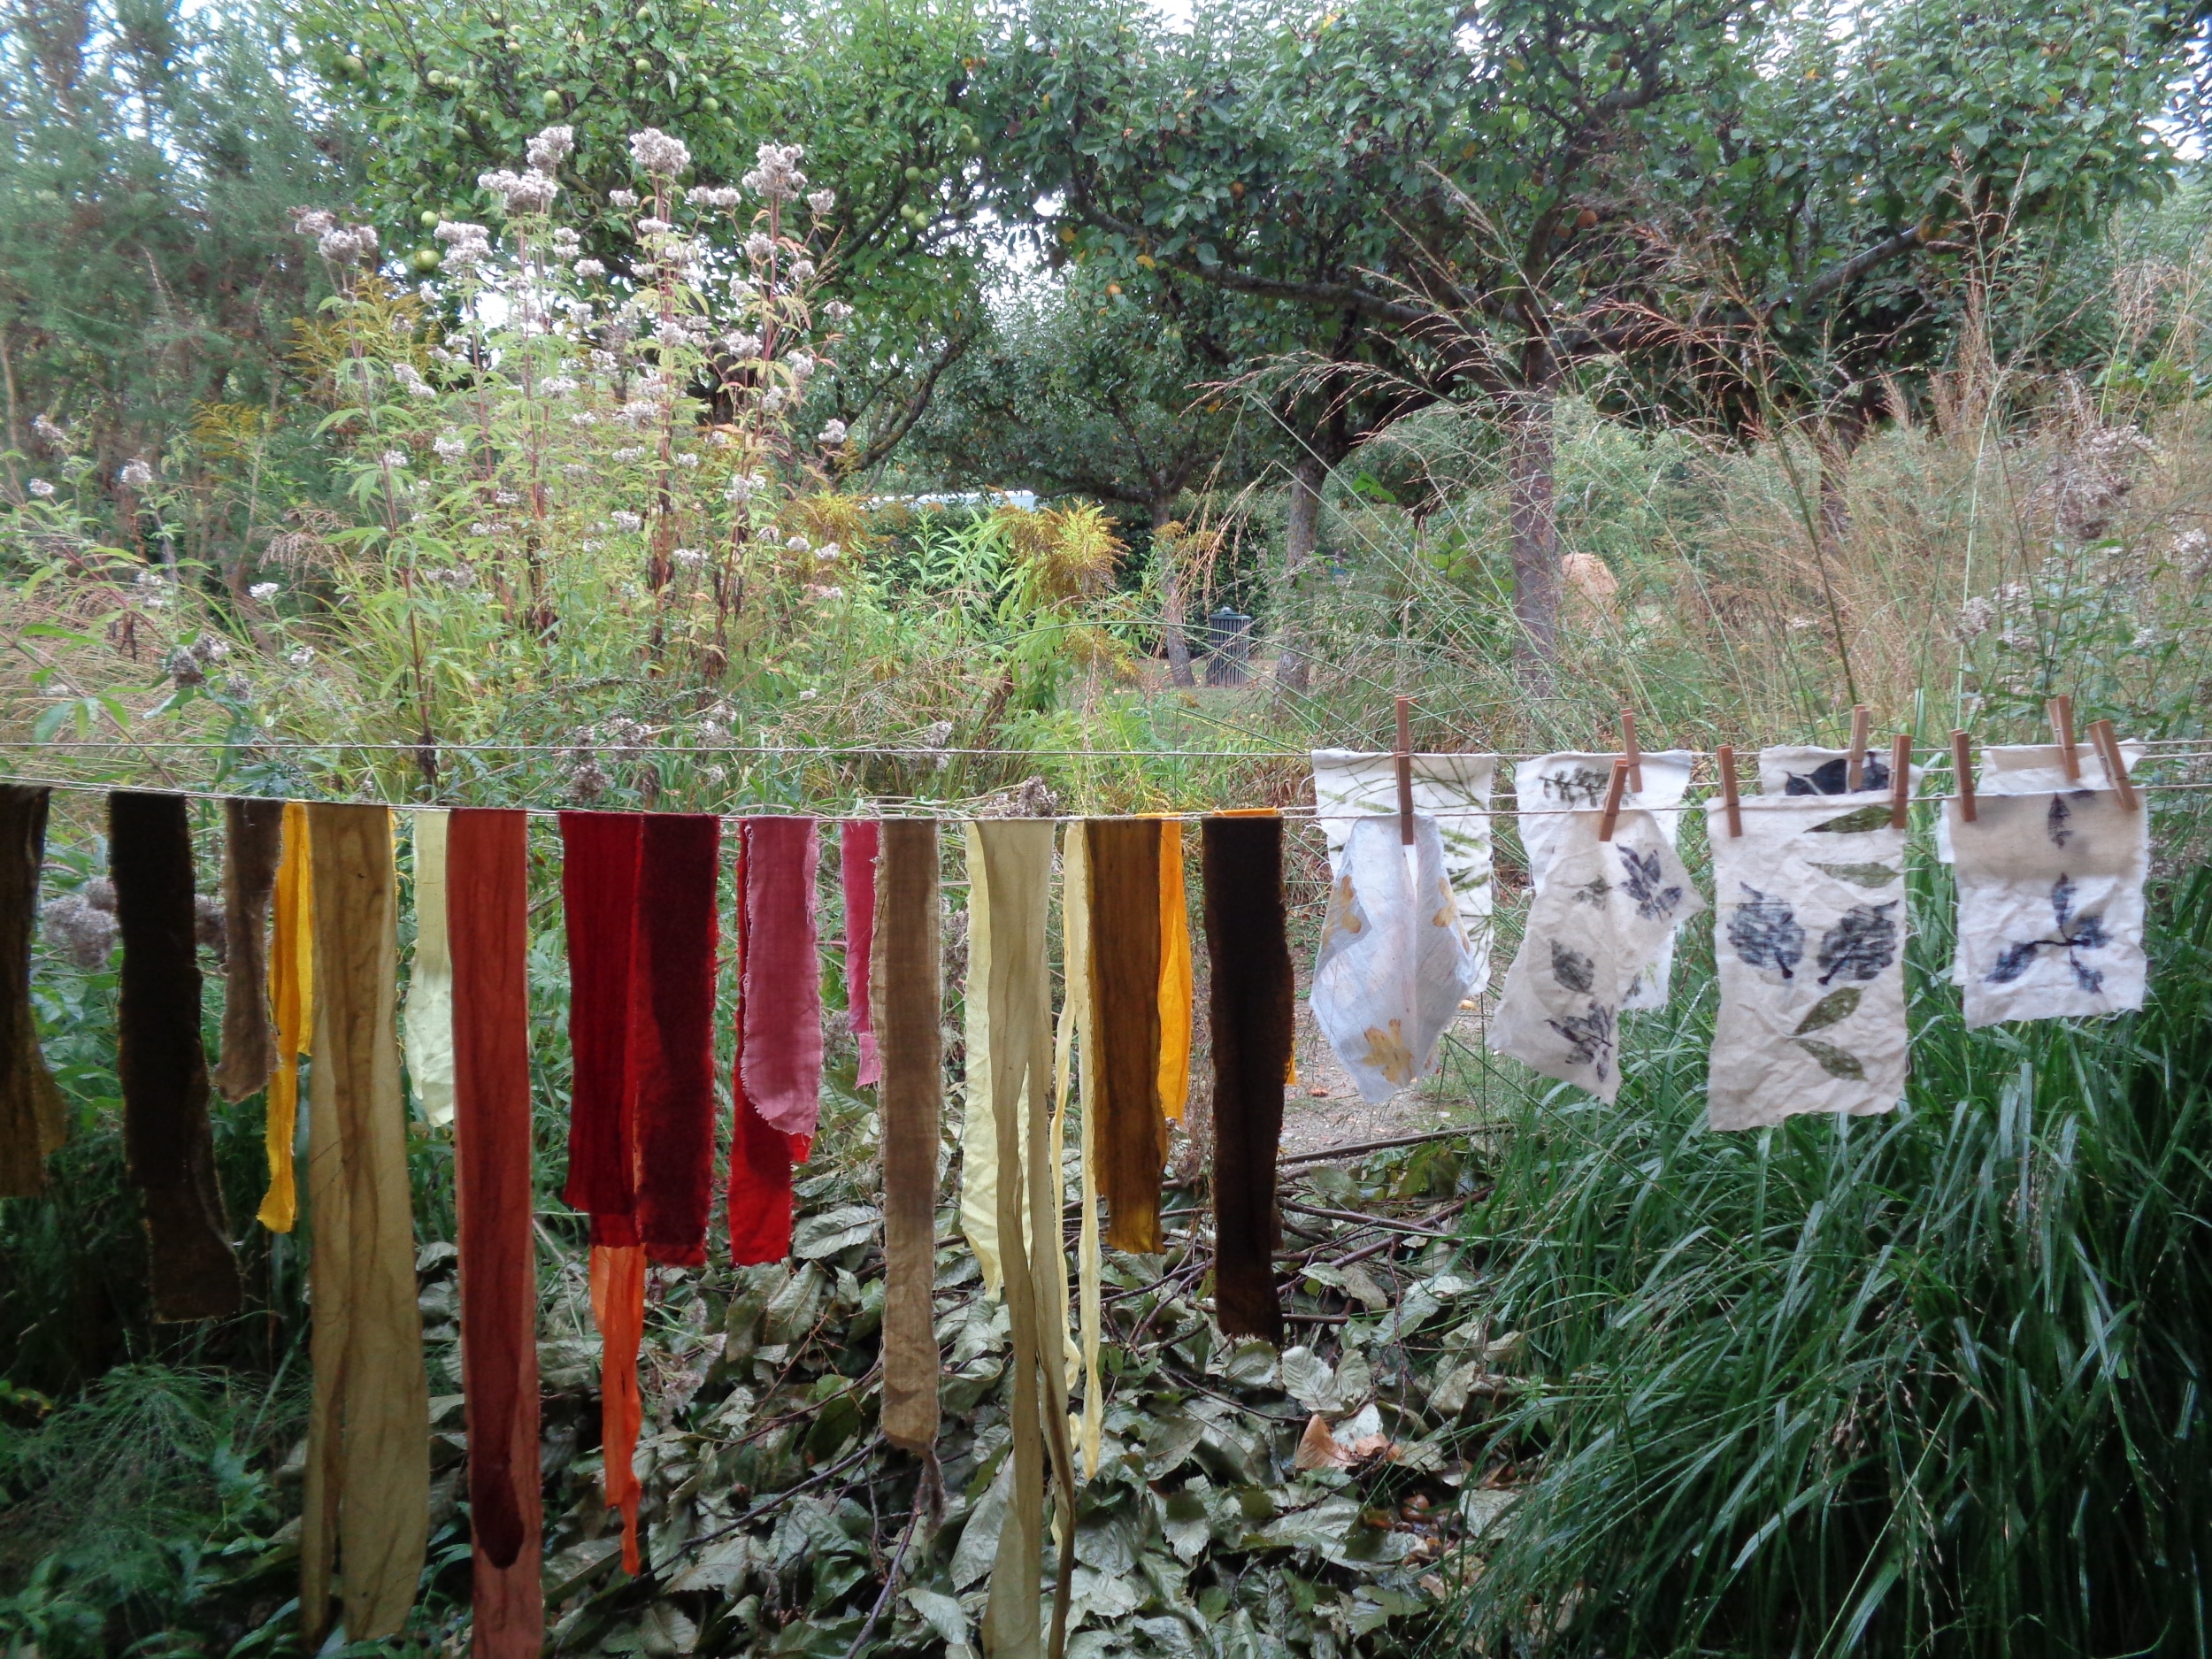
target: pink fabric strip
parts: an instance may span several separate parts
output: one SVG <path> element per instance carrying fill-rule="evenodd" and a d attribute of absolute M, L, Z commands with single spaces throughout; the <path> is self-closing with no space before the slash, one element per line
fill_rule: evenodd
<path fill-rule="evenodd" d="M 873 1085 L 880 1080 L 880 1063 L 871 998 L 870 970 L 874 927 L 876 869 L 880 836 L 877 819 L 847 820 L 841 833 L 841 870 L 846 923 L 845 964 L 850 1023 L 858 1049 L 857 1085 Z"/>
<path fill-rule="evenodd" d="M 815 899 L 819 849 L 818 823 L 808 817 L 761 817 L 744 819 L 746 944 L 741 989 L 741 1079 L 745 1097 L 767 1125 L 788 1135 L 811 1137 L 817 1125 L 823 1050 Z"/>

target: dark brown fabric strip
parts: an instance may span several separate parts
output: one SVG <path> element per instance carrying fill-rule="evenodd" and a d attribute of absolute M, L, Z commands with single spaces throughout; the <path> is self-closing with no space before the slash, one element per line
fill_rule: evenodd
<path fill-rule="evenodd" d="M 1224 1334 L 1281 1340 L 1284 1324 L 1271 1263 L 1281 1239 L 1275 1176 L 1286 1076 L 1294 1042 L 1294 984 L 1281 877 L 1281 820 L 1271 817 L 1211 817 L 1202 826 L 1204 910 L 1210 970 L 1210 1026 L 1214 1071 L 1215 1194 L 1217 1250 L 1215 1295 L 1217 1323 Z"/>
<path fill-rule="evenodd" d="M 1159 898 L 1161 833 L 1156 819 L 1094 819 L 1086 826 L 1090 861 L 1090 908 L 1095 1023 L 1085 1064 L 1090 1108 L 1099 1112 L 1097 1145 L 1101 1189 L 1108 1205 L 1107 1246 L 1126 1251 L 1153 1254 L 1160 1249 L 1160 1183 L 1167 1150 L 1166 1124 L 1158 1105 L 1160 938 Z"/>
<path fill-rule="evenodd" d="M 45 1157 L 65 1138 L 63 1102 L 41 1052 L 30 999 L 31 953 L 50 791 L 19 786 L 0 786 L 0 1197 L 34 1196 L 43 1189 Z"/>
<path fill-rule="evenodd" d="M 110 795 L 110 856 L 122 949 L 119 1023 L 119 1067 L 124 1106 L 124 1141 L 130 1179 L 142 1191 L 149 1232 L 150 1275 L 155 1317 L 166 1322 L 223 1317 L 239 1310 L 242 1286 L 216 1174 L 209 1110 L 210 1083 L 201 1035 L 202 988 L 196 947 L 193 861 L 187 800 L 180 795 L 119 792 Z"/>
<path fill-rule="evenodd" d="M 936 825 L 927 819 L 892 819 L 880 826 L 869 980 L 880 1066 L 879 1096 L 885 1196 L 887 1279 L 883 1327 L 884 1384 L 882 1432 L 895 1445 L 916 1454 L 933 1447 L 939 1429 L 940 1352 L 933 1327 L 934 1223 L 942 1081 L 939 850 Z"/>
<path fill-rule="evenodd" d="M 264 1088 L 273 1073 L 276 1059 L 270 1015 L 266 941 L 272 902 L 281 851 L 284 803 L 275 800 L 234 798 L 225 801 L 226 836 L 223 881 L 226 927 L 225 992 L 220 1053 L 213 1081 L 227 1101 L 242 1101 Z"/>

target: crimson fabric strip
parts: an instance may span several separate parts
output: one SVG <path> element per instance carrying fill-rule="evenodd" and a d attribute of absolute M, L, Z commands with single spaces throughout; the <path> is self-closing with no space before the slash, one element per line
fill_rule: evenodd
<path fill-rule="evenodd" d="M 790 1136 L 811 1138 L 818 1120 L 823 1051 L 815 893 L 819 849 L 818 824 L 811 818 L 758 817 L 744 820 L 746 876 L 743 890 L 745 932 L 741 964 L 741 1017 L 744 1025 L 740 1069 L 745 1094 L 766 1125 Z"/>
<path fill-rule="evenodd" d="M 689 1266 L 703 1265 L 714 1165 L 713 1018 L 718 941 L 717 883 L 720 853 L 720 819 L 713 815 L 650 814 L 644 818 L 641 844 L 631 1062 L 635 1070 L 639 1183 L 636 1210 L 639 1240 L 653 1263 Z"/>
<path fill-rule="evenodd" d="M 845 910 L 846 937 L 845 966 L 850 1024 L 859 1054 L 856 1082 L 864 1087 L 880 1082 L 881 1065 L 875 1026 L 871 966 L 876 910 L 876 869 L 881 837 L 881 824 L 875 819 L 855 819 L 844 823 L 840 836 L 841 875 Z"/>
<path fill-rule="evenodd" d="M 753 1049 L 784 1041 L 766 1022 L 775 994 L 766 990 L 755 998 L 760 981 L 757 946 L 764 916 L 788 927 L 792 899 L 804 908 L 803 926 L 810 936 L 815 836 L 811 819 L 749 818 L 741 823 L 737 879 L 741 1004 L 737 1026 L 737 1056 L 733 1076 L 734 1124 L 727 1205 L 732 1258 L 740 1266 L 782 1261 L 789 1252 L 793 1217 L 793 1167 L 810 1155 L 813 1118 L 806 1119 L 806 1133 L 794 1133 L 769 1121 L 749 1092 L 755 1079 L 787 1079 L 793 1067 L 789 1054 L 753 1061 Z M 813 1009 L 813 1071 L 818 1091 L 819 1059 L 818 988 L 810 945 L 806 956 L 807 997 Z M 771 890 L 778 880 L 795 880 L 803 864 L 807 887 L 804 895 L 779 896 Z M 804 826 L 802 837 L 762 829 L 779 825 Z"/>
<path fill-rule="evenodd" d="M 635 1085 L 631 1052 L 634 943 L 639 927 L 638 899 L 644 818 L 634 813 L 563 812 L 559 819 L 563 845 L 563 896 L 570 972 L 569 1027 L 572 1064 L 568 1172 L 563 1196 L 571 1206 L 590 1215 L 593 1243 L 621 1247 L 637 1243 L 634 1217 L 637 1187 Z"/>

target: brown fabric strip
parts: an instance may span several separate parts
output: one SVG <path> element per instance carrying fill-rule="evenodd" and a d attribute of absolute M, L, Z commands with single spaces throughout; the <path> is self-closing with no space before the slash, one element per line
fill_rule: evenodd
<path fill-rule="evenodd" d="M 0 1197 L 34 1197 L 44 1188 L 46 1156 L 66 1138 L 64 1103 L 41 1052 L 30 997 L 31 953 L 50 791 L 5 784 L 0 787 Z"/>
<path fill-rule="evenodd" d="M 1154 1253 L 1162 1248 L 1159 1221 L 1160 1184 L 1167 1151 L 1167 1133 L 1157 1094 L 1161 1034 L 1159 895 L 1161 832 L 1156 819 L 1094 819 L 1086 826 L 1090 864 L 1090 907 L 1094 1010 L 1091 1053 L 1085 1056 L 1087 1108 L 1097 1111 L 1100 1185 L 1109 1208 L 1106 1245 L 1126 1252 Z"/>
<path fill-rule="evenodd" d="M 413 1602 L 428 1539 L 428 1396 L 419 1321 L 396 1016 L 396 895 L 390 812 L 381 806 L 315 805 L 306 809 L 313 846 L 314 1012 L 307 1179 L 313 1375 L 302 1540 L 302 1617 L 311 1645 L 331 1626 L 334 1567 L 342 1584 L 347 1635 L 357 1641 L 396 1635 Z"/>
<path fill-rule="evenodd" d="M 201 1035 L 202 989 L 196 954 L 193 860 L 188 802 L 182 795 L 119 792 L 110 795 L 110 860 L 122 949 L 119 1017 L 119 1071 L 124 1105 L 124 1142 L 130 1179 L 142 1193 L 149 1234 L 150 1280 L 156 1320 L 180 1321 L 229 1316 L 242 1305 L 242 1285 L 218 1183 L 209 1111 L 210 1083 Z"/>
<path fill-rule="evenodd" d="M 263 1089 L 274 1071 L 275 1053 L 269 1007 L 266 941 L 272 902 L 281 851 L 284 803 L 274 800 L 233 798 L 225 801 L 226 834 L 223 882 L 226 926 L 225 995 L 219 1056 L 213 1082 L 227 1101 L 239 1102 Z"/>
<path fill-rule="evenodd" d="M 882 824 L 875 869 L 875 912 L 868 978 L 879 1052 L 887 1275 L 883 1324 L 884 1389 L 881 1424 L 887 1440 L 918 1454 L 933 1447 L 939 1429 L 940 1352 L 933 1327 L 934 1225 L 942 1084 L 939 848 L 936 824 L 927 819 L 892 819 Z"/>
<path fill-rule="evenodd" d="M 1214 1071 L 1214 1187 L 1217 1248 L 1215 1294 L 1217 1323 L 1224 1334 L 1281 1340 L 1284 1325 L 1271 1261 L 1281 1240 L 1275 1175 L 1286 1073 L 1294 1036 L 1294 974 L 1287 941 L 1279 818 L 1209 817 L 1202 829 L 1205 924 L 1210 967 L 1210 1026 Z"/>

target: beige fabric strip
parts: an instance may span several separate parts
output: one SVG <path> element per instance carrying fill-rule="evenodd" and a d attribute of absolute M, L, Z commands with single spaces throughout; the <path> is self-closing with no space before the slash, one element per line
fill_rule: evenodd
<path fill-rule="evenodd" d="M 453 977 L 446 915 L 448 811 L 426 810 L 411 812 L 414 850 L 415 947 L 403 1019 L 406 1067 L 427 1122 L 441 1127 L 451 1125 L 455 1109 Z"/>
<path fill-rule="evenodd" d="M 1064 837 L 1062 909 L 1065 988 L 1063 1030 L 1068 1033 L 1081 1082 L 1079 1225 L 1077 1269 L 1083 1389 L 1079 1438 L 1086 1478 L 1096 1477 L 1102 1452 L 1103 1388 L 1101 1364 L 1102 1256 L 1099 1217 L 1096 1122 L 1089 1085 L 1094 1030 L 1089 920 L 1089 864 L 1087 833 L 1080 822 L 1070 825 Z M 1068 1090 L 1069 1054 L 1065 1049 L 1058 1058 L 1063 1111 Z"/>
<path fill-rule="evenodd" d="M 885 1215 L 886 1293 L 883 1318 L 883 1433 L 895 1445 L 918 1455 L 933 1447 L 939 1429 L 940 1352 L 933 1326 L 934 1220 L 942 1084 L 939 853 L 936 825 L 928 819 L 891 819 L 882 824 L 876 868 L 876 910 L 869 974 L 881 1069 L 879 1084 Z"/>
<path fill-rule="evenodd" d="M 989 908 L 982 900 L 987 886 L 979 824 L 965 826 L 964 846 L 969 898 L 967 912 L 967 968 L 964 1002 L 964 1074 L 961 1136 L 962 1179 L 959 1215 L 962 1229 L 979 1261 L 986 1295 L 996 1300 L 1003 1289 L 997 1214 L 998 1147 L 993 1098 L 991 1029 L 987 988 L 992 970 L 993 943 Z"/>

